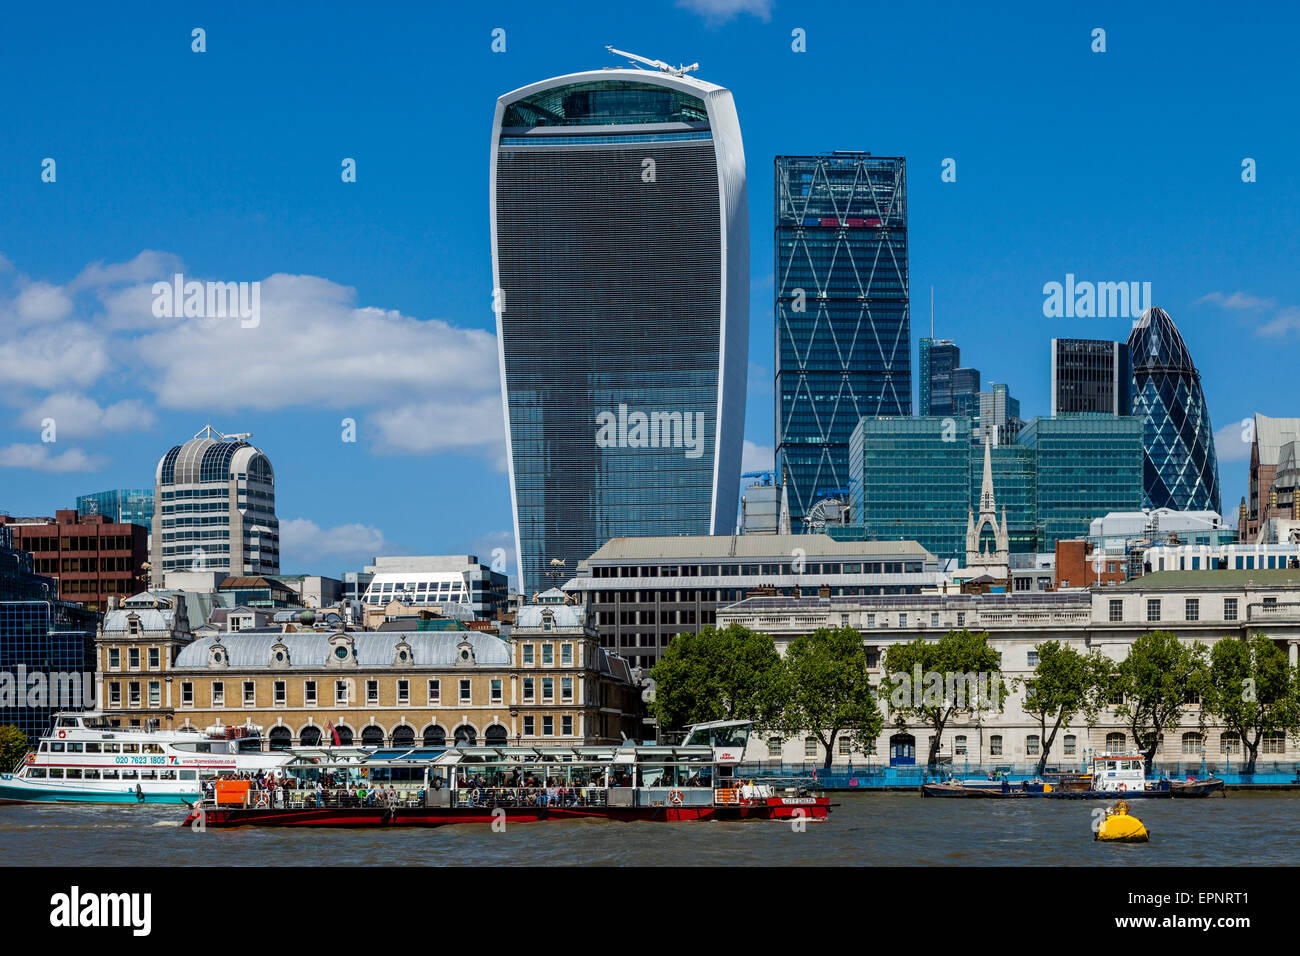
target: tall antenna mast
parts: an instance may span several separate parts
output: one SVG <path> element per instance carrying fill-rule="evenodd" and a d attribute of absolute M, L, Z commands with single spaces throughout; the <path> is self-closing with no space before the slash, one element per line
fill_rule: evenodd
<path fill-rule="evenodd" d="M 663 61 L 650 59 L 634 54 L 619 50 L 607 45 L 606 49 L 612 54 L 619 56 L 627 57 L 634 65 L 639 64 L 676 76 L 682 76 L 690 72 L 698 70 L 700 64 L 680 65 L 675 68 Z"/>
<path fill-rule="evenodd" d="M 930 291 L 930 322 L 931 340 L 934 336 L 934 288 L 932 284 Z"/>

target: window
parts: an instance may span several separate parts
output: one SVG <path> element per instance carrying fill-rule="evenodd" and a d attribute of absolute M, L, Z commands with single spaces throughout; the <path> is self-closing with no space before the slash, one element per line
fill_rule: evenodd
<path fill-rule="evenodd" d="M 1068 756 L 1072 756 L 1076 755 L 1077 747 L 1077 738 L 1074 734 L 1069 734 L 1064 737 L 1062 747 L 1063 755 Z"/>
<path fill-rule="evenodd" d="M 1125 734 L 1118 732 L 1112 732 L 1107 734 L 1105 747 L 1106 751 L 1111 753 L 1120 752 L 1126 749 L 1126 739 Z"/>
<path fill-rule="evenodd" d="M 317 683 L 313 680 L 304 681 L 304 704 L 308 706 L 316 706 L 317 702 Z"/>
<path fill-rule="evenodd" d="M 440 681 L 436 679 L 428 679 L 427 689 L 428 703 L 431 705 L 438 705 L 440 702 Z"/>
<path fill-rule="evenodd" d="M 852 751 L 852 745 L 851 738 L 847 736 L 841 736 L 838 741 L 838 751 L 840 755 L 851 755 Z"/>
<path fill-rule="evenodd" d="M 491 703 L 498 704 L 502 702 L 503 696 L 503 684 L 502 679 L 498 678 L 490 679 L 490 695 Z"/>
<path fill-rule="evenodd" d="M 184 707 L 194 707 L 194 686 L 192 682 L 186 681 L 181 683 L 181 705 Z"/>
<path fill-rule="evenodd" d="M 140 652 L 138 648 L 132 648 L 128 650 L 128 661 L 129 669 L 134 670 L 138 670 L 140 667 Z"/>
<path fill-rule="evenodd" d="M 130 707 L 141 707 L 141 683 L 132 681 L 128 685 L 128 701 Z"/>
<path fill-rule="evenodd" d="M 900 613 L 898 616 L 898 623 L 899 627 L 907 627 L 908 617 L 906 613 Z"/>
<path fill-rule="evenodd" d="M 939 627 L 939 612 L 931 612 L 930 627 Z"/>
<path fill-rule="evenodd" d="M 254 681 L 243 681 L 243 705 L 246 707 L 253 707 L 256 703 L 256 686 Z"/>
<path fill-rule="evenodd" d="M 561 679 L 561 700 L 565 702 L 573 702 L 573 678 L 569 677 L 565 677 Z"/>
<path fill-rule="evenodd" d="M 1027 652 L 1027 664 L 1031 667 L 1036 667 L 1039 663 L 1039 654 L 1037 650 L 1031 650 Z"/>
<path fill-rule="evenodd" d="M 1195 598 L 1187 598 L 1185 601 L 1185 620 L 1189 622 L 1194 622 L 1199 620 L 1199 599 Z"/>
<path fill-rule="evenodd" d="M 275 706 L 286 706 L 287 702 L 287 685 L 285 680 L 275 680 L 273 686 L 273 700 Z"/>
<path fill-rule="evenodd" d="M 522 648 L 523 652 L 523 663 L 526 665 L 530 665 L 534 664 L 534 645 L 530 644 L 524 644 Z"/>
<path fill-rule="evenodd" d="M 379 700 L 379 687 L 378 680 L 366 680 L 366 700 L 368 704 L 378 704 Z"/>
<path fill-rule="evenodd" d="M 1122 599 L 1111 599 L 1109 602 L 1109 622 L 1121 622 L 1123 619 L 1123 603 Z"/>
<path fill-rule="evenodd" d="M 112 670 L 116 670 L 120 669 L 120 648 L 108 648 L 108 668 Z"/>
<path fill-rule="evenodd" d="M 157 681 L 150 681 L 148 687 L 148 696 L 149 706 L 154 708 L 161 707 L 161 682 Z"/>
<path fill-rule="evenodd" d="M 542 722 L 542 732 L 543 736 L 554 736 L 554 718 L 551 716 L 544 716 Z"/>
<path fill-rule="evenodd" d="M 526 702 L 533 702 L 534 698 L 534 678 L 528 677 L 523 679 L 523 700 Z"/>
<path fill-rule="evenodd" d="M 561 665 L 570 667 L 573 663 L 573 644 L 561 644 Z"/>
<path fill-rule="evenodd" d="M 542 665 L 551 665 L 554 663 L 553 656 L 554 645 L 547 643 L 542 645 Z"/>
<path fill-rule="evenodd" d="M 1272 754 L 1276 755 L 1285 753 L 1286 747 L 1286 735 L 1282 733 L 1268 733 L 1263 736 L 1260 746 L 1260 752 L 1266 754 Z"/>
<path fill-rule="evenodd" d="M 156 670 L 160 668 L 160 649 L 155 647 L 148 648 L 148 665 L 149 669 Z"/>
<path fill-rule="evenodd" d="M 523 719 L 523 735 L 528 736 L 535 736 L 535 718 L 532 716 L 525 716 Z"/>
<path fill-rule="evenodd" d="M 867 628 L 874 628 L 876 625 L 876 620 L 875 622 L 876 615 L 873 613 L 867 613 Z"/>
<path fill-rule="evenodd" d="M 335 703 L 339 706 L 346 706 L 348 703 L 349 695 L 348 682 L 345 680 L 336 680 L 335 685 Z"/>
<path fill-rule="evenodd" d="M 1032 756 L 1037 756 L 1040 751 L 1040 737 L 1037 735 L 1028 735 L 1026 738 L 1026 754 Z"/>
<path fill-rule="evenodd" d="M 217 707 L 224 707 L 224 681 L 212 681 L 212 706 Z"/>
<path fill-rule="evenodd" d="M 109 682 L 109 700 L 110 706 L 116 708 L 121 706 L 121 682 Z"/>
<path fill-rule="evenodd" d="M 1148 599 L 1147 604 L 1147 622 L 1159 622 L 1161 619 L 1161 603 L 1160 599 Z"/>
<path fill-rule="evenodd" d="M 459 680 L 459 702 L 463 704 L 468 704 L 471 700 L 471 680 L 463 678 Z"/>
<path fill-rule="evenodd" d="M 565 737 L 569 737 L 573 736 L 573 717 L 570 715 L 561 716 L 561 735 Z"/>
<path fill-rule="evenodd" d="M 410 685 L 409 680 L 403 679 L 397 680 L 397 703 L 401 705 L 405 705 L 410 703 Z"/>
<path fill-rule="evenodd" d="M 966 615 L 965 612 L 957 612 L 957 626 L 960 628 L 965 626 L 965 619 Z"/>
<path fill-rule="evenodd" d="M 967 736 L 963 735 L 957 735 L 954 739 L 954 754 L 958 756 L 963 756 L 968 754 Z"/>
<path fill-rule="evenodd" d="M 1223 603 L 1223 619 L 1226 621 L 1236 621 L 1238 618 L 1238 603 L 1236 598 L 1224 598 Z"/>
<path fill-rule="evenodd" d="M 784 740 L 779 737 L 774 737 L 767 740 L 766 744 L 769 759 L 781 759 L 783 750 Z"/>
<path fill-rule="evenodd" d="M 554 695 L 554 679 L 548 677 L 542 679 L 542 696 L 543 702 L 549 702 L 553 701 Z"/>
<path fill-rule="evenodd" d="M 991 735 L 989 741 L 989 751 L 991 756 L 1001 756 L 1003 752 L 1003 739 L 1001 735 Z"/>
<path fill-rule="evenodd" d="M 1220 752 L 1224 755 L 1240 755 L 1243 750 L 1241 739 L 1238 734 L 1231 732 L 1226 732 L 1221 734 L 1220 739 Z"/>
<path fill-rule="evenodd" d="M 817 748 L 818 742 L 816 738 L 812 736 L 807 736 L 804 741 L 804 753 L 805 757 L 810 757 L 815 758 L 818 752 Z"/>
<path fill-rule="evenodd" d="M 1183 733 L 1181 740 L 1182 754 L 1191 756 L 1200 754 L 1203 746 L 1203 738 L 1200 733 L 1193 732 Z"/>

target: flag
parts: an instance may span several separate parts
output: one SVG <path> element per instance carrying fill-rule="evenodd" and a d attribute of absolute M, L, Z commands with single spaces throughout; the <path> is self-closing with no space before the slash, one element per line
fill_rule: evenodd
<path fill-rule="evenodd" d="M 339 734 L 331 722 L 327 722 L 326 732 L 331 736 L 333 745 L 337 746 L 341 744 L 341 739 Z"/>

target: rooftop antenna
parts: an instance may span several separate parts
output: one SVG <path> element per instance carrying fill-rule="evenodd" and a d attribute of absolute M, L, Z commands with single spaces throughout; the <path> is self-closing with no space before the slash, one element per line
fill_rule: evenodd
<path fill-rule="evenodd" d="M 934 287 L 931 285 L 930 294 L 930 318 L 931 340 L 934 336 Z"/>
<path fill-rule="evenodd" d="M 699 66 L 698 62 L 690 65 L 680 65 L 675 68 L 663 61 L 650 59 L 634 54 L 619 50 L 607 45 L 606 48 L 611 54 L 626 57 L 634 64 L 639 64 L 676 76 L 683 76 L 687 73 L 698 70 Z"/>

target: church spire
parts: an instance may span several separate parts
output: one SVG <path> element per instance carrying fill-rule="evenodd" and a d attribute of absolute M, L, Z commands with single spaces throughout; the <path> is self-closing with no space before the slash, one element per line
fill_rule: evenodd
<path fill-rule="evenodd" d="M 991 461 L 990 430 L 985 428 L 985 440 L 983 474 L 980 502 L 982 514 L 994 512 L 994 496 Z"/>

